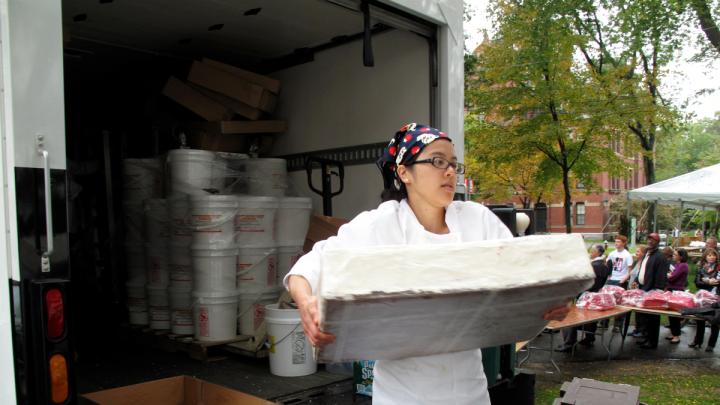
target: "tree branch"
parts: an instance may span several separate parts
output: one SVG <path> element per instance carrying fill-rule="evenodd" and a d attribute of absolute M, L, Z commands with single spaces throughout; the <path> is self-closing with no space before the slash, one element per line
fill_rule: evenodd
<path fill-rule="evenodd" d="M 720 53 L 720 31 L 711 13 L 707 0 L 691 0 L 690 4 L 696 14 L 702 29 L 712 46 Z"/>

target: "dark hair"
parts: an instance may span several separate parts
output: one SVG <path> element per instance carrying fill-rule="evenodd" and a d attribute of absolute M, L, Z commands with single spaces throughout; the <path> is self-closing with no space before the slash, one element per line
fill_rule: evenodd
<path fill-rule="evenodd" d="M 669 246 L 667 246 L 663 248 L 662 253 L 665 256 L 669 258 L 672 258 L 673 253 L 674 255 L 674 250 Z"/>
<path fill-rule="evenodd" d="M 600 244 L 598 244 L 594 246 L 594 247 L 602 257 L 603 253 L 604 255 L 605 250 L 604 246 Z"/>
<path fill-rule="evenodd" d="M 393 200 L 398 202 L 408 197 L 406 188 L 404 183 L 400 183 L 400 190 L 393 188 L 388 188 L 384 189 L 381 193 L 381 198 L 382 202 L 390 201 Z"/>
<path fill-rule="evenodd" d="M 680 258 L 680 262 L 685 263 L 688 261 L 688 254 L 686 250 L 682 248 L 678 248 L 676 251 Z"/>
<path fill-rule="evenodd" d="M 707 262 L 707 256 L 710 254 L 714 255 L 716 258 L 717 260 L 718 256 L 718 252 L 715 249 L 711 248 L 706 248 L 703 253 L 701 257 L 700 263 L 704 264 L 705 263 Z"/>

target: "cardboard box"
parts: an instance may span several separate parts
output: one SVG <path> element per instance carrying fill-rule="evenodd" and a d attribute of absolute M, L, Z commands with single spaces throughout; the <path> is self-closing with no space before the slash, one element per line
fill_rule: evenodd
<path fill-rule="evenodd" d="M 280 120 L 261 120 L 259 121 L 236 121 L 198 122 L 187 123 L 183 126 L 190 129 L 206 133 L 223 135 L 242 134 L 280 133 L 287 131 L 287 122 Z"/>
<path fill-rule="evenodd" d="M 275 94 L 278 94 L 280 90 L 280 81 L 267 76 L 261 75 L 217 61 L 207 58 L 203 58 L 202 62 L 214 67 L 233 74 L 246 80 L 249 82 L 260 86 Z"/>
<path fill-rule="evenodd" d="M 270 405 L 277 404 L 267 400 L 188 376 L 178 376 L 169 378 L 90 393 L 82 395 L 79 402 L 83 404 L 112 405 L 136 405 L 141 404 L 164 405 Z"/>
<path fill-rule="evenodd" d="M 188 81 L 228 96 L 260 110 L 272 113 L 275 108 L 277 100 L 276 95 L 256 84 L 251 83 L 244 79 L 233 74 L 205 63 L 196 61 L 194 62 L 188 75 Z"/>
<path fill-rule="evenodd" d="M 217 92 L 213 91 L 192 83 L 188 83 L 189 86 L 211 99 L 221 104 L 235 113 L 251 120 L 257 120 L 262 117 L 263 112 L 246 104 Z"/>
<path fill-rule="evenodd" d="M 198 91 L 175 77 L 170 77 L 163 89 L 163 94 L 203 118 L 209 121 L 218 121 L 229 120 L 234 116 L 235 112 L 219 102 Z"/>
<path fill-rule="evenodd" d="M 337 235 L 339 228 L 349 220 L 333 217 L 316 215 L 312 215 L 309 226 L 304 245 L 304 251 L 309 252 L 316 242 L 328 239 L 329 237 Z"/>

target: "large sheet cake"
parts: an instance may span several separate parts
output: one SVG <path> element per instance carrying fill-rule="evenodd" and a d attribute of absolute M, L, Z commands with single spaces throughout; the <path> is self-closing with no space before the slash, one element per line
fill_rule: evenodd
<path fill-rule="evenodd" d="M 387 246 L 329 250 L 323 253 L 323 270 L 320 277 L 319 302 L 322 329 L 337 336 L 335 342 L 316 351 L 320 362 L 333 362 L 363 359 L 369 360 L 396 359 L 496 346 L 531 339 L 547 325 L 542 316 L 547 309 L 565 302 L 592 285 L 594 276 L 585 246 L 580 235 L 560 235 L 532 236 L 511 239 L 438 245 L 400 246 Z"/>

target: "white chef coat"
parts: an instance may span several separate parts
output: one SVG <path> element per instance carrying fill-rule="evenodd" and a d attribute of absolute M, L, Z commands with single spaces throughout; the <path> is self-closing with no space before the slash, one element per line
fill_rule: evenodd
<path fill-rule="evenodd" d="M 363 212 L 339 229 L 338 235 L 317 243 L 310 252 L 302 256 L 284 279 L 285 286 L 290 275 L 300 275 L 307 279 L 316 295 L 321 268 L 321 253 L 326 249 L 379 245 L 428 244 L 448 243 L 511 238 L 511 232 L 489 209 L 477 203 L 471 202 L 453 201 L 446 210 L 445 221 L 451 233 L 443 235 L 430 233 L 420 224 L 406 200 L 384 202 L 375 210 Z M 395 360 L 378 360 L 374 366 L 373 404 L 490 404 L 486 378 L 483 371 L 481 353 L 479 349 L 467 351 Z M 481 262 L 477 271 L 483 271 Z"/>

